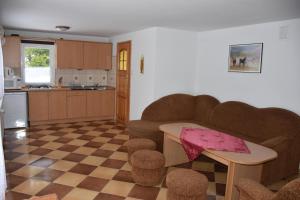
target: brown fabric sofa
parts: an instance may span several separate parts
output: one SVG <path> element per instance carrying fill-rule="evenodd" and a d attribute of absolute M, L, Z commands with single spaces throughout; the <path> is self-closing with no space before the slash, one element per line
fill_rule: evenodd
<path fill-rule="evenodd" d="M 156 142 L 160 151 L 162 151 L 163 143 L 163 134 L 158 127 L 162 124 L 174 122 L 190 122 L 199 124 L 213 129 L 222 131 L 249 141 L 274 149 L 278 154 L 278 158 L 272 161 L 268 162 L 264 165 L 262 181 L 265 185 L 281 179 L 298 173 L 300 157 L 300 117 L 296 114 L 290 111 L 278 108 L 257 108 L 241 102 L 232 101 L 221 103 L 214 97 L 207 95 L 194 96 L 183 94 L 172 94 L 174 95 L 165 96 L 149 105 L 144 111 L 140 120 L 136 120 L 128 122 L 128 131 L 131 138 L 140 137 L 151 139 Z"/>
<path fill-rule="evenodd" d="M 237 187 L 239 191 L 239 200 L 299 200 L 300 198 L 300 178 L 299 178 L 290 182 L 284 186 L 276 193 L 274 193 L 260 184 L 252 180 L 248 179 L 241 179 L 238 184 Z"/>

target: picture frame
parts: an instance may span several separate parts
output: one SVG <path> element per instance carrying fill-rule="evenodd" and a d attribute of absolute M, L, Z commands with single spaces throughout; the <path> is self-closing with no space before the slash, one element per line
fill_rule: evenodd
<path fill-rule="evenodd" d="M 251 43 L 249 44 L 243 44 L 229 45 L 228 69 L 228 72 L 232 72 L 251 73 L 261 73 L 262 63 L 263 47 L 263 43 Z"/>

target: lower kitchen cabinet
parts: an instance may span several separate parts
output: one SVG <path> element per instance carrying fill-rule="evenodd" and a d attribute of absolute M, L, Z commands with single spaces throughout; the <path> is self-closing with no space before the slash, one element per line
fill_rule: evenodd
<path fill-rule="evenodd" d="M 94 91 L 86 90 L 82 91 L 56 90 L 50 91 L 28 91 L 29 103 L 29 120 L 31 125 L 38 124 L 46 124 L 64 122 L 82 121 L 106 119 L 114 119 L 115 113 L 115 90 L 108 90 Z"/>
<path fill-rule="evenodd" d="M 102 101 L 102 96 L 100 92 L 98 91 L 87 91 L 87 116 L 90 117 L 96 117 L 101 115 Z"/>
<path fill-rule="evenodd" d="M 115 111 L 115 91 L 113 90 L 105 90 L 107 91 L 103 91 L 101 95 L 102 95 L 102 111 L 101 115 L 103 116 L 110 117 L 114 117 Z"/>
<path fill-rule="evenodd" d="M 29 121 L 42 121 L 49 120 L 49 101 L 48 92 L 46 91 L 35 91 L 33 92 L 28 92 L 29 108 Z"/>
<path fill-rule="evenodd" d="M 53 91 L 49 92 L 49 120 L 67 119 L 67 92 L 65 91 Z"/>
<path fill-rule="evenodd" d="M 86 117 L 86 92 L 84 91 L 70 91 L 68 92 L 67 93 L 67 117 L 72 119 L 73 118 L 82 118 Z"/>
<path fill-rule="evenodd" d="M 115 105 L 115 91 L 113 90 L 106 90 L 102 91 L 87 91 L 87 116 L 90 117 L 109 117 L 113 118 L 114 117 Z"/>

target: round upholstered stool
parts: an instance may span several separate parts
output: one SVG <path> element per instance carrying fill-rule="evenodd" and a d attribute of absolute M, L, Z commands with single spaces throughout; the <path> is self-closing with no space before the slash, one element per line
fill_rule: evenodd
<path fill-rule="evenodd" d="M 206 194 L 208 186 L 208 180 L 206 176 L 195 171 L 190 169 L 177 169 L 168 173 L 166 180 L 166 184 L 168 188 L 167 195 L 167 200 L 206 200 L 207 198 L 207 194 Z"/>
<path fill-rule="evenodd" d="M 165 159 L 162 153 L 158 152 L 159 151 L 148 150 L 144 149 L 146 150 L 139 150 L 133 153 L 130 158 L 132 165 L 132 176 L 135 182 L 136 183 L 143 186 L 154 186 L 160 183 L 161 183 L 165 170 Z"/>
<path fill-rule="evenodd" d="M 131 156 L 135 151 L 144 149 L 155 150 L 156 148 L 156 143 L 153 141 L 149 139 L 141 138 L 136 138 L 134 139 L 130 139 L 126 144 L 128 152 L 128 161 L 130 165 L 131 163 L 130 158 Z"/>

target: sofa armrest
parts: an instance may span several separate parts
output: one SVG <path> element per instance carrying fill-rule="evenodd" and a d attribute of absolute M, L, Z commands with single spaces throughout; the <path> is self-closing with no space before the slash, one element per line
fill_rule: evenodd
<path fill-rule="evenodd" d="M 262 185 L 261 184 L 249 179 L 240 179 L 239 183 L 236 186 L 240 193 L 240 195 L 247 196 L 251 197 L 251 199 L 258 200 L 271 200 L 274 195 L 275 194 Z"/>
<path fill-rule="evenodd" d="M 280 147 L 287 147 L 289 142 L 289 138 L 285 136 L 276 136 L 278 137 L 271 138 L 262 142 L 261 145 L 262 145 L 266 147 L 271 148 L 275 150 L 279 150 L 282 149 L 278 147 L 282 146 Z"/>

